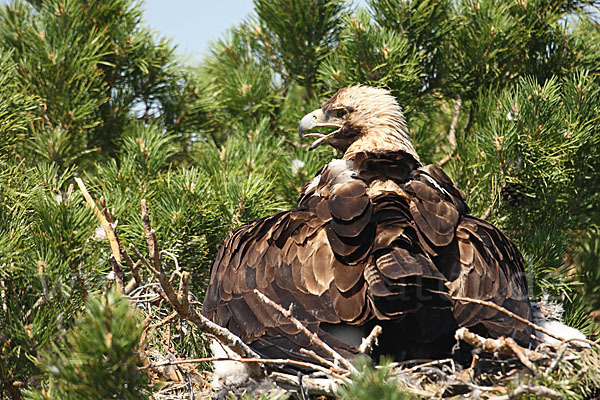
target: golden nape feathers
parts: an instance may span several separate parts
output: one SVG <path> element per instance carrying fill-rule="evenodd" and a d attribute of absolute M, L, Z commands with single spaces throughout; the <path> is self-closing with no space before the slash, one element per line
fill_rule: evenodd
<path fill-rule="evenodd" d="M 308 114 L 299 122 L 300 137 L 317 137 L 311 148 L 326 143 L 344 152 L 342 159 L 330 161 L 305 187 L 296 208 L 253 221 L 234 230 L 225 241 L 214 264 L 203 310 L 205 316 L 230 330 L 265 357 L 308 359 L 299 349 L 306 348 L 328 357 L 283 316 L 257 298 L 255 288 L 288 310 L 310 330 L 343 355 L 350 357 L 357 353 L 356 336 L 367 336 L 374 324 L 384 327 L 374 354 L 390 354 L 398 359 L 447 357 L 451 353 L 456 329 L 465 326 L 490 337 L 509 336 L 526 346 L 532 333 L 529 327 L 493 309 L 481 305 L 456 301 L 452 297 L 467 297 L 491 301 L 527 319 L 532 319 L 522 257 L 516 246 L 492 225 L 471 215 L 462 194 L 442 169 L 434 165 L 422 166 L 410 140 L 401 108 L 389 92 L 379 88 L 353 86 L 339 91 L 319 109 Z M 345 329 L 353 330 L 351 335 L 339 333 Z M 329 133 L 317 132 L 324 129 L 333 130 Z"/>

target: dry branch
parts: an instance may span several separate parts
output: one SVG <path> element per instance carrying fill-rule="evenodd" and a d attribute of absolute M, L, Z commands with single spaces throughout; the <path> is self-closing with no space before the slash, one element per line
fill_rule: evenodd
<path fill-rule="evenodd" d="M 376 325 L 371 332 L 367 337 L 362 339 L 361 345 L 359 347 L 359 352 L 364 354 L 373 350 L 373 347 L 377 345 L 377 338 L 382 332 L 382 326 Z"/>
<path fill-rule="evenodd" d="M 540 386 L 531 386 L 523 385 L 503 396 L 492 397 L 493 400 L 507 400 L 519 398 L 523 395 L 531 394 L 545 398 L 560 399 L 564 397 L 559 393 L 546 387 Z"/>
<path fill-rule="evenodd" d="M 324 342 L 315 334 L 309 330 L 298 320 L 292 316 L 291 310 L 286 310 L 280 305 L 270 299 L 258 290 L 254 288 L 254 293 L 266 304 L 272 307 L 286 317 L 295 327 L 309 338 L 311 342 L 323 350 L 341 365 L 349 371 L 356 371 L 355 367 L 346 359 L 343 357 Z"/>
<path fill-rule="evenodd" d="M 456 150 L 457 143 L 456 142 L 456 129 L 462 105 L 462 99 L 458 98 L 455 103 L 453 116 L 447 137 L 450 145 L 451 149 L 450 153 L 443 158 L 438 164 L 441 168 L 453 157 Z"/>
<path fill-rule="evenodd" d="M 100 211 L 80 178 L 75 179 L 88 205 L 95 215 L 106 233 L 108 239 L 111 247 L 113 271 L 117 287 L 120 293 L 128 293 L 136 287 L 142 285 L 142 280 L 138 268 L 139 263 L 134 263 L 127 251 L 120 241 L 103 196 L 99 200 L 102 207 L 102 213 Z M 134 281 L 133 283 L 129 283 L 124 288 L 123 279 L 122 256 L 132 273 Z"/>
<path fill-rule="evenodd" d="M 76 177 L 75 180 L 79 187 L 88 205 L 96 217 L 97 217 L 106 233 L 111 247 L 111 252 L 114 258 L 113 267 L 114 276 L 117 288 L 120 293 L 124 293 L 123 278 L 123 271 L 121 261 L 121 257 L 120 246 L 114 229 L 112 225 L 98 208 L 85 186 L 83 182 L 80 178 Z"/>
<path fill-rule="evenodd" d="M 600 350 L 600 344 L 589 339 L 577 338 L 572 338 L 566 339 L 556 335 L 553 333 L 539 326 L 524 318 L 519 316 L 508 310 L 492 302 L 484 300 L 469 298 L 468 297 L 452 296 L 452 299 L 459 301 L 464 301 L 486 306 L 492 308 L 509 316 L 512 318 L 529 326 L 535 330 L 543 333 L 561 342 L 561 344 L 575 342 L 579 342 L 586 343 Z"/>
<path fill-rule="evenodd" d="M 340 380 L 348 381 L 348 378 L 332 371 L 319 365 L 303 361 L 288 359 L 270 359 L 258 357 L 246 358 L 236 358 L 234 359 L 226 357 L 203 357 L 205 358 L 200 358 L 161 362 L 139 367 L 139 369 L 144 369 L 161 367 L 165 366 L 186 364 L 206 362 L 217 362 L 232 361 L 250 364 L 265 364 L 288 365 L 304 368 L 316 370 Z"/>
<path fill-rule="evenodd" d="M 179 314 L 180 318 L 190 321 L 203 331 L 214 336 L 237 354 L 243 357 L 257 359 L 261 357 L 240 339 L 228 330 L 214 323 L 196 312 L 194 308 L 190 307 L 187 288 L 189 276 L 186 271 L 183 273 L 180 290 L 181 296 L 177 295 L 170 281 L 162 268 L 155 231 L 151 227 L 146 205 L 146 200 L 141 200 L 142 220 L 150 257 L 153 261 L 153 267 L 144 257 L 140 258 L 152 269 L 164 292 L 166 297 L 173 308 Z M 142 255 L 134 248 L 137 254 Z"/>
<path fill-rule="evenodd" d="M 551 374 L 554 369 L 559 365 L 559 363 L 562 359 L 567 349 L 568 345 L 566 343 L 561 345 L 560 349 L 556 357 L 552 362 L 547 370 L 545 371 L 546 375 L 547 375 Z"/>
<path fill-rule="evenodd" d="M 512 338 L 506 337 L 501 337 L 497 339 L 485 338 L 471 332 L 466 328 L 463 327 L 458 329 L 455 334 L 455 338 L 463 341 L 487 353 L 498 354 L 509 356 L 516 355 L 523 365 L 524 365 L 532 371 L 536 371 L 536 368 L 532 361 L 537 361 L 546 358 L 545 356 L 533 350 L 526 349 L 518 345 Z"/>
<path fill-rule="evenodd" d="M 459 301 L 468 302 L 486 306 L 494 309 L 505 314 L 514 319 L 529 326 L 534 329 L 560 341 L 564 341 L 565 339 L 560 337 L 545 329 L 520 316 L 519 316 L 508 310 L 494 303 L 489 301 L 458 296 L 452 296 L 452 299 Z"/>
<path fill-rule="evenodd" d="M 427 367 L 437 366 L 439 365 L 450 364 L 453 371 L 455 370 L 454 360 L 450 358 L 445 358 L 447 359 L 435 360 L 416 365 L 407 369 L 404 369 L 400 371 L 403 372 L 409 372 L 416 371 L 422 368 Z"/>
<path fill-rule="evenodd" d="M 309 355 L 311 357 L 323 365 L 327 366 L 333 370 L 337 370 L 338 368 L 334 363 L 317 354 L 317 353 L 311 350 L 303 348 L 300 348 L 299 352 L 303 354 Z"/>
<path fill-rule="evenodd" d="M 343 382 L 339 379 L 315 378 L 304 376 L 302 378 L 302 383 L 306 388 L 309 395 L 323 395 L 334 396 Z M 274 372 L 269 375 L 273 380 L 283 387 L 289 386 L 297 389 L 300 385 L 300 379 L 296 376 L 278 372 Z"/>

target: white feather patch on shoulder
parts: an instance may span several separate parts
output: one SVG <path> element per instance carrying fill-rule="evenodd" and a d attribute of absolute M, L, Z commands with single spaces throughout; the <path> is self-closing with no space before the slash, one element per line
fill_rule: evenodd
<path fill-rule="evenodd" d="M 234 361 L 213 361 L 213 379 L 212 386 L 213 390 L 218 391 L 227 388 L 240 386 L 249 381 L 252 375 L 252 369 L 246 364 Z M 215 340 L 211 340 L 210 346 L 213 356 L 223 358 L 235 358 L 237 356 L 232 350 Z"/>

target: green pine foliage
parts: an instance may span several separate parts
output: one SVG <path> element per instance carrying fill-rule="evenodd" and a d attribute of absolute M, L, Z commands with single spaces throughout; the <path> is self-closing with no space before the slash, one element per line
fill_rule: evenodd
<path fill-rule="evenodd" d="M 596 1 L 505 0 L 369 0 L 364 8 L 344 0 L 255 0 L 255 11 L 212 44 L 209 53 L 197 67 L 186 66 L 173 45 L 142 24 L 143 4 L 132 0 L 19 0 L 0 6 L 0 312 L 0 393 L 18 399 L 20 388 L 42 389 L 56 397 L 68 390 L 66 374 L 75 373 L 66 361 L 70 354 L 103 354 L 107 347 L 100 336 L 91 335 L 85 345 L 74 334 L 95 319 L 101 327 L 122 307 L 120 300 L 103 295 L 111 268 L 109 246 L 97 221 L 74 186 L 74 177 L 82 177 L 95 200 L 104 197 L 122 242 L 145 248 L 139 212 L 140 200 L 147 199 L 167 271 L 179 266 L 191 273 L 190 290 L 201 300 L 217 248 L 229 231 L 243 223 L 293 206 L 302 187 L 326 162 L 340 154 L 322 147 L 310 152 L 297 136 L 297 121 L 342 86 L 359 83 L 389 87 L 404 108 L 413 140 L 424 163 L 440 163 L 466 195 L 475 216 L 485 215 L 516 241 L 525 256 L 532 295 L 547 293 L 566 303 L 565 320 L 591 334 L 599 332 L 588 313 L 599 309 L 598 292 L 600 152 L 599 115 L 600 32 Z M 370 389 L 388 398 L 404 398 L 385 382 L 386 370 L 364 367 L 344 396 L 364 399 Z M 50 353 L 66 362 L 57 372 L 49 367 Z M 131 393 L 143 393 L 143 381 L 132 378 Z M 180 356 L 195 355 L 197 350 L 183 344 Z M 151 279 L 149 271 L 142 271 L 143 280 Z"/>
<path fill-rule="evenodd" d="M 39 362 L 49 378 L 47 387 L 27 393 L 26 398 L 33 400 L 52 399 L 70 400 L 85 399 L 148 399 L 149 391 L 147 385 L 148 378 L 145 372 L 137 368 L 141 365 L 138 350 L 138 346 L 144 326 L 138 313 L 132 307 L 127 299 L 111 291 L 103 296 L 94 295 L 86 303 L 86 312 L 77 319 L 77 324 L 67 332 L 63 341 L 59 343 L 55 343 L 39 355 Z"/>
<path fill-rule="evenodd" d="M 400 389 L 397 382 L 391 374 L 392 369 L 388 361 L 384 360 L 379 366 L 374 367 L 369 359 L 365 358 L 357 359 L 355 364 L 357 372 L 353 373 L 352 378 L 350 383 L 341 388 L 339 398 L 346 400 L 366 400 L 370 399 L 391 400 L 407 400 L 416 399 L 417 397 Z"/>

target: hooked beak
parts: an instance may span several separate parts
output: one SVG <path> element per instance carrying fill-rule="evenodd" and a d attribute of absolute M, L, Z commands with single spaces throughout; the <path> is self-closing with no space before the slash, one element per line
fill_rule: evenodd
<path fill-rule="evenodd" d="M 325 143 L 338 132 L 343 127 L 339 124 L 331 123 L 327 121 L 324 114 L 320 108 L 304 116 L 299 123 L 298 132 L 300 139 L 307 137 L 317 137 L 318 139 L 313 142 L 309 149 L 312 150 Z M 303 132 L 322 127 L 327 128 L 337 128 L 336 130 L 328 134 L 317 132 L 313 132 L 305 134 Z"/>

